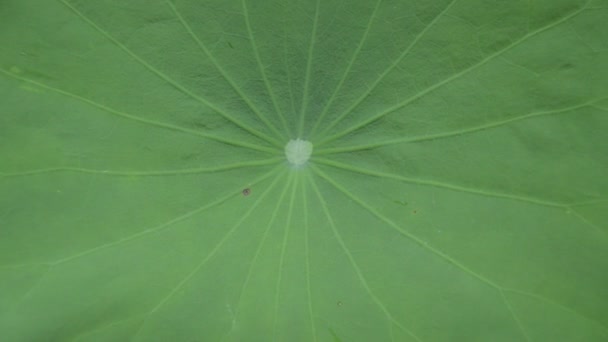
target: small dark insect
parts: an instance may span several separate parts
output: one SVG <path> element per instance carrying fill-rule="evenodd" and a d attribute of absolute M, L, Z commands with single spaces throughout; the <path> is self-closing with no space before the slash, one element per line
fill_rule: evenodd
<path fill-rule="evenodd" d="M 335 304 L 339 307 L 340 307 L 344 304 L 340 301 L 339 301 Z"/>
<path fill-rule="evenodd" d="M 242 190 L 242 194 L 245 196 L 248 196 L 251 192 L 250 188 L 246 188 Z"/>

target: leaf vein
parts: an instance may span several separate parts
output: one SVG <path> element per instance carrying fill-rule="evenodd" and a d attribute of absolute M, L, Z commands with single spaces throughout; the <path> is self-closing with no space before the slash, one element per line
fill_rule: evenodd
<path fill-rule="evenodd" d="M 278 147 L 282 147 L 282 144 L 277 140 L 251 127 L 245 123 L 234 117 L 222 109 L 206 99 L 194 93 L 178 83 L 167 75 L 156 68 L 137 55 L 126 46 L 120 42 L 86 16 L 70 3 L 65 0 L 58 0 L 62 3 L 84 21 L 113 43 L 147 69 L 183 93 L 189 96 L 195 100 L 203 104 L 230 122 L 247 132 Z"/>
<path fill-rule="evenodd" d="M 320 0 L 317 0 L 316 4 L 314 21 L 308 51 L 305 80 L 300 113 L 300 120 L 299 124 L 298 133 L 299 137 L 302 137 L 306 113 L 307 109 L 310 84 L 312 64 L 314 46 L 316 41 L 316 33 L 318 24 L 319 14 Z"/>
<path fill-rule="evenodd" d="M 327 219 L 330 227 L 337 241 L 350 263 L 359 281 L 372 300 L 380 309 L 389 321 L 400 327 L 404 331 L 418 341 L 422 341 L 413 332 L 396 319 L 374 292 L 369 285 L 357 263 L 345 242 L 344 241 L 337 228 L 330 212 L 326 201 L 324 197 L 321 193 L 315 181 L 310 176 L 309 178 L 313 189 L 316 194 L 320 204 Z M 313 172 L 325 179 L 328 180 L 317 168 L 313 168 Z M 335 186 L 333 182 L 330 183 Z"/>
<path fill-rule="evenodd" d="M 365 93 L 364 93 L 350 106 L 339 116 L 324 129 L 320 134 L 323 135 L 330 130 L 345 117 L 361 104 L 386 76 L 408 55 L 411 50 L 420 40 L 449 10 L 456 2 L 458 0 L 452 0 L 448 5 L 433 18 L 416 36 L 396 60 L 370 85 Z M 321 141 L 321 144 L 334 139 L 332 137 Z"/>
<path fill-rule="evenodd" d="M 592 104 L 599 101 L 605 100 L 605 98 L 593 100 L 584 103 L 564 108 L 542 111 L 534 112 L 506 119 L 491 122 L 481 125 L 445 132 L 421 136 L 407 137 L 397 138 L 359 146 L 330 148 L 322 149 L 315 152 L 315 155 L 324 155 L 334 153 L 338 153 L 358 151 L 372 149 L 385 146 L 403 143 L 408 143 L 428 141 L 469 134 L 500 127 L 505 125 L 538 117 L 554 115 L 570 112 L 585 107 L 593 107 Z"/>
<path fill-rule="evenodd" d="M 339 82 L 323 109 L 311 131 L 310 135 L 314 137 L 316 131 L 319 125 L 323 120 L 329 109 L 331 105 L 336 98 L 336 96 L 342 87 L 354 64 L 354 63 L 358 57 L 371 30 L 371 27 L 381 3 L 382 3 L 382 0 L 378 0 L 374 9 L 369 19 L 363 34 L 360 40 L 358 45 L 353 53 L 345 70 Z"/>
<path fill-rule="evenodd" d="M 147 315 L 152 315 L 158 311 L 184 286 L 197 274 L 208 261 L 214 257 L 225 243 L 251 214 L 254 210 L 262 201 L 281 177 L 276 177 L 269 187 L 261 194 L 254 203 L 247 211 L 217 243 L 205 257 L 198 263 L 196 267 L 183 278 Z M 237 314 L 235 310 L 235 316 Z"/>
<path fill-rule="evenodd" d="M 230 145 L 244 147 L 255 150 L 272 153 L 276 153 L 276 148 L 271 148 L 224 138 L 208 134 L 178 126 L 147 119 L 113 109 L 109 107 L 78 95 L 32 80 L 16 75 L 2 69 L 0 69 L 0 73 L 4 74 L 8 76 L 37 86 L 67 97 L 75 99 L 102 110 L 110 114 L 143 124 L 181 132 L 201 137 Z"/>
<path fill-rule="evenodd" d="M 313 161 L 329 166 L 365 175 L 397 180 L 412 184 L 442 188 L 460 192 L 474 194 L 491 197 L 502 198 L 552 207 L 562 208 L 566 208 L 565 204 L 542 199 L 524 196 L 474 189 L 458 185 L 455 185 L 432 180 L 426 180 L 406 177 L 384 172 L 379 172 L 325 159 L 321 158 L 314 158 Z"/>
<path fill-rule="evenodd" d="M 380 119 L 389 114 L 404 107 L 437 89 L 440 88 L 482 66 L 513 48 L 521 44 L 525 41 L 543 32 L 548 30 L 573 18 L 582 12 L 586 8 L 583 6 L 577 10 L 547 25 L 527 34 L 503 48 L 487 56 L 476 63 L 462 70 L 443 80 L 432 85 L 403 101 L 363 121 L 343 130 L 342 131 L 319 142 L 318 146 L 338 139 L 370 123 Z M 364 98 L 362 97 L 361 101 L 357 101 L 360 103 Z M 351 110 L 355 108 L 351 106 Z M 331 124 L 326 130 L 330 128 Z"/>
<path fill-rule="evenodd" d="M 242 0 L 243 11 L 244 13 L 245 22 L 250 40 L 252 44 L 252 47 L 256 61 L 264 83 L 269 95 L 277 116 L 278 116 L 284 128 L 288 135 L 291 135 L 290 129 L 282 112 L 279 108 L 278 101 L 272 87 L 271 86 L 267 75 L 264 69 L 259 51 L 251 25 L 250 15 L 246 4 L 246 0 Z"/>
<path fill-rule="evenodd" d="M 94 247 L 67 257 L 62 258 L 48 263 L 46 264 L 53 266 L 66 263 L 73 260 L 83 257 L 98 251 L 117 246 L 136 239 L 155 233 L 159 232 L 172 226 L 176 223 L 182 221 L 203 211 L 214 207 L 224 202 L 230 198 L 235 196 L 241 192 L 238 190 L 232 190 L 222 197 L 215 201 L 185 213 L 157 226 L 136 233 L 114 241 Z M 271 171 L 255 180 L 252 184 L 256 184 L 273 175 L 276 172 Z"/>
<path fill-rule="evenodd" d="M 483 276 L 475 272 L 448 255 L 431 246 L 426 242 L 404 229 L 380 213 L 371 206 L 349 191 L 343 186 L 327 175 L 316 166 L 312 165 L 314 171 L 338 190 L 358 204 L 363 208 L 394 229 L 399 233 L 413 241 L 423 248 L 436 255 L 447 262 L 453 265 L 457 268 L 484 283 L 496 289 L 500 289 L 501 287 Z"/>
<path fill-rule="evenodd" d="M 169 0 L 165 0 L 184 28 L 197 44 L 199 48 L 211 61 L 222 76 L 230 85 L 263 123 L 279 138 L 284 139 L 283 135 L 276 128 L 260 111 L 253 103 L 249 97 L 245 95 L 241 88 L 237 86 L 234 80 L 228 74 L 224 68 L 220 64 L 203 43 L 199 37 L 195 34 L 191 27 L 174 4 Z M 247 14 L 245 11 L 245 15 L 247 18 Z"/>
<path fill-rule="evenodd" d="M 144 171 L 133 171 L 105 170 L 91 169 L 72 167 L 57 167 L 40 169 L 9 173 L 0 173 L 0 177 L 18 177 L 42 174 L 68 172 L 114 176 L 124 176 L 128 177 L 135 176 L 147 177 L 164 176 L 171 176 L 189 174 L 210 173 L 250 167 L 264 166 L 279 163 L 284 158 L 273 158 L 264 160 L 246 161 L 227 165 L 205 168 L 178 169 L 174 170 Z"/>

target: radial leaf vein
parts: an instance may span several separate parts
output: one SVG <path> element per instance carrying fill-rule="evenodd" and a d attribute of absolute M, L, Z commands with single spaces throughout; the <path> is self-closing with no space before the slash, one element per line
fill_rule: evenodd
<path fill-rule="evenodd" d="M 379 142 L 356 146 L 319 149 L 315 151 L 315 155 L 319 155 L 335 153 L 351 152 L 372 149 L 385 146 L 403 143 L 408 143 L 428 141 L 457 136 L 461 136 L 507 125 L 517 122 L 538 117 L 547 116 L 571 112 L 586 107 L 592 107 L 595 102 L 606 100 L 608 98 L 603 98 L 587 101 L 584 103 L 563 108 L 540 111 L 533 112 L 501 120 L 498 120 L 481 125 L 433 134 L 429 134 L 422 136 L 405 137 L 381 141 Z"/>
<path fill-rule="evenodd" d="M 607 231 L 594 223 L 590 221 L 584 216 L 578 212 L 575 208 L 571 207 L 568 207 L 569 211 L 570 212 L 579 220 L 590 227 L 591 227 L 601 234 L 605 237 L 607 237 L 608 235 L 608 231 Z"/>
<path fill-rule="evenodd" d="M 426 249 L 460 269 L 476 278 L 482 282 L 487 284 L 501 292 L 502 296 L 504 291 L 517 293 L 541 300 L 563 308 L 599 326 L 608 332 L 608 327 L 599 322 L 558 303 L 538 295 L 524 291 L 514 289 L 506 288 L 495 283 L 487 278 L 465 266 L 448 255 L 433 247 L 421 239 L 405 230 L 381 214 L 370 205 L 359 198 L 350 192 L 343 186 L 323 172 L 317 167 L 312 165 L 314 172 L 334 186 L 334 187 L 375 216 L 392 227 L 403 235 L 409 238 L 422 247 Z"/>
<path fill-rule="evenodd" d="M 352 266 L 359 281 L 370 297 L 388 319 L 391 322 L 398 326 L 404 331 L 418 341 L 421 341 L 414 333 L 395 318 L 374 292 L 369 285 L 357 263 L 352 254 L 346 245 L 336 226 L 326 201 L 324 197 L 321 193 L 314 179 L 309 176 L 309 181 L 312 188 L 316 194 L 324 214 L 336 240 L 345 254 Z M 319 170 L 315 168 L 315 173 L 319 174 Z M 320 175 L 324 178 L 324 175 Z"/>
<path fill-rule="evenodd" d="M 510 314 L 517 325 L 519 330 L 526 340 L 527 341 L 531 341 L 530 337 L 528 336 L 520 319 L 517 315 L 508 299 L 505 295 L 503 290 L 499 289 L 500 294 L 501 298 Z"/>
<path fill-rule="evenodd" d="M 291 223 L 294 207 L 296 188 L 296 174 L 291 171 L 289 181 L 286 185 L 280 200 L 277 205 L 278 209 L 283 202 L 283 198 L 287 188 L 290 187 L 292 188 L 289 204 L 283 238 L 279 260 L 279 264 L 275 289 L 274 311 L 273 320 L 273 336 L 276 341 L 277 335 L 276 336 L 277 324 L 279 312 L 280 296 L 282 276 L 282 272 L 285 261 L 285 256 L 288 242 Z"/>
<path fill-rule="evenodd" d="M 608 198 L 595 198 L 593 199 L 582 201 L 571 203 L 570 202 L 569 207 L 578 207 L 583 206 L 596 205 L 606 203 L 608 203 Z"/>
<path fill-rule="evenodd" d="M 306 70 L 305 80 L 302 99 L 300 114 L 300 120 L 298 128 L 298 133 L 299 137 L 302 137 L 303 133 L 305 118 L 307 109 L 311 75 L 313 56 L 314 56 L 313 52 L 315 44 L 316 39 L 319 14 L 320 0 L 317 0 L 316 4 L 315 13 L 312 31 L 308 51 Z"/>
<path fill-rule="evenodd" d="M 426 242 L 404 229 L 383 215 L 367 203 L 362 200 L 357 196 L 350 192 L 343 186 L 330 177 L 313 164 L 311 166 L 315 173 L 324 179 L 338 190 L 358 204 L 363 208 L 394 229 L 399 233 L 413 241 L 423 248 L 436 255 L 442 259 L 455 266 L 459 269 L 472 276 L 482 282 L 496 289 L 500 289 L 500 286 L 462 264 L 446 254 L 431 246 Z"/>
<path fill-rule="evenodd" d="M 253 256 L 250 260 L 249 266 L 246 277 L 244 279 L 237 296 L 236 301 L 234 312 L 234 319 L 238 319 L 240 312 L 242 303 L 243 295 L 248 286 L 252 276 L 254 274 L 253 269 L 262 251 L 262 249 L 276 220 L 279 211 L 284 199 L 286 195 L 289 184 L 287 184 L 283 189 L 276 203 L 275 208 L 272 213 L 263 235 L 258 244 L 255 252 Z M 276 181 L 269 188 L 274 188 Z M 292 180 L 290 179 L 288 183 Z"/>
<path fill-rule="evenodd" d="M 277 129 L 260 111 L 252 102 L 249 97 L 245 95 L 240 87 L 238 87 L 232 78 L 220 64 L 217 60 L 210 52 L 199 37 L 194 32 L 191 27 L 171 0 L 165 0 L 184 28 L 193 39 L 201 50 L 211 61 L 222 76 L 230 85 L 263 123 L 280 139 L 286 139 Z M 247 18 L 247 12 L 245 12 L 245 18 Z M 255 41 L 251 43 L 255 46 Z"/>
<path fill-rule="evenodd" d="M 144 67 L 183 93 L 189 96 L 195 100 L 203 104 L 227 120 L 231 122 L 240 128 L 249 133 L 278 147 L 282 147 L 282 143 L 274 138 L 267 135 L 251 127 L 247 124 L 229 114 L 224 110 L 213 103 L 189 90 L 144 60 L 115 38 L 87 17 L 75 7 L 65 0 L 58 0 L 60 1 L 80 18 L 121 49 Z"/>
<path fill-rule="evenodd" d="M 19 76 L 4 70 L 0 68 L 0 73 L 19 80 L 53 92 L 65 96 L 75 99 L 79 101 L 98 108 L 107 113 L 143 124 L 181 132 L 197 136 L 230 145 L 243 147 L 255 150 L 272 153 L 276 154 L 276 148 L 271 148 L 258 145 L 225 138 L 204 133 L 199 131 L 189 129 L 182 127 L 143 118 L 130 114 L 116 110 L 91 100 L 69 92 L 46 85 L 42 83 Z"/>
<path fill-rule="evenodd" d="M 217 200 L 202 206 L 172 219 L 155 227 L 150 228 L 117 240 L 112 242 L 100 245 L 78 253 L 61 259 L 46 263 L 53 266 L 65 263 L 111 247 L 114 247 L 139 238 L 155 233 L 159 232 L 172 226 L 179 222 L 191 217 L 199 213 L 217 206 L 240 193 L 240 189 L 233 189 L 225 195 Z M 278 167 L 252 181 L 252 184 L 257 184 L 277 173 L 279 169 Z"/>
<path fill-rule="evenodd" d="M 389 173 L 375 171 L 351 165 L 322 158 L 314 158 L 313 162 L 325 165 L 365 175 L 388 179 L 392 179 L 401 181 L 412 184 L 419 185 L 429 186 L 467 193 L 485 196 L 509 199 L 551 207 L 564 208 L 568 207 L 564 204 L 542 199 L 505 193 L 494 192 L 486 190 L 469 188 L 467 187 L 437 181 L 406 177 Z"/>
<path fill-rule="evenodd" d="M 487 56 L 476 63 L 432 85 L 401 102 L 396 104 L 389 108 L 345 129 L 338 133 L 324 139 L 317 144 L 319 145 L 324 144 L 338 139 L 370 123 L 380 119 L 387 115 L 404 107 L 430 93 L 475 70 L 529 39 L 541 33 L 559 25 L 573 18 L 582 12 L 586 8 L 583 6 L 575 11 L 545 26 L 526 34 L 519 39 L 499 50 Z M 350 111 L 356 108 L 351 106 Z M 335 124 L 340 121 L 337 120 L 333 122 Z M 358 103 L 362 102 L 363 96 Z M 326 130 L 333 126 L 329 125 Z"/>
<path fill-rule="evenodd" d="M 53 267 L 52 265 L 42 265 L 45 267 L 44 270 L 41 275 L 36 278 L 36 279 L 33 283 L 15 304 L 13 308 L 19 308 L 25 300 L 29 297 L 39 288 L 43 281 L 51 271 L 52 271 Z"/>
<path fill-rule="evenodd" d="M 328 111 L 351 71 L 353 65 L 359 55 L 364 44 L 370 32 L 373 21 L 382 2 L 382 0 L 378 0 L 366 26 L 366 28 L 360 40 L 358 45 L 353 53 L 345 70 L 338 84 L 334 90 L 332 94 L 328 100 L 311 131 L 310 136 L 314 137 L 316 131 L 319 125 L 323 120 Z"/>
<path fill-rule="evenodd" d="M 323 135 L 330 130 L 345 117 L 361 104 L 391 71 L 400 64 L 403 59 L 409 54 L 411 50 L 430 29 L 447 13 L 457 0 L 452 0 L 448 5 L 433 18 L 416 36 L 397 59 L 382 73 L 378 77 L 357 100 L 340 115 L 325 128 L 320 134 Z"/>
<path fill-rule="evenodd" d="M 309 234 L 310 232 L 308 210 L 309 206 L 308 205 L 307 183 L 301 183 L 302 195 L 303 211 L 304 215 L 303 220 L 305 232 L 305 245 L 306 279 L 306 288 L 308 300 L 308 310 L 309 318 L 311 322 L 311 329 L 313 337 L 313 341 L 317 342 L 317 334 L 316 329 L 314 312 L 312 300 L 312 295 L 310 273 L 311 273 L 310 260 L 310 238 Z"/>
<path fill-rule="evenodd" d="M 275 164 L 283 160 L 283 158 L 274 158 L 270 159 L 247 161 L 226 165 L 204 168 L 197 168 L 151 171 L 129 171 L 109 170 L 91 169 L 72 167 L 57 167 L 40 169 L 9 173 L 0 173 L 0 177 L 18 177 L 43 174 L 69 172 L 110 176 L 129 177 L 135 176 L 144 177 L 171 176 L 188 174 L 211 173 L 252 167 L 265 166 Z"/>
<path fill-rule="evenodd" d="M 539 301 L 544 302 L 551 305 L 562 309 L 589 322 L 605 331 L 608 336 L 608 327 L 597 320 L 589 317 L 569 307 L 550 299 L 540 295 L 533 293 L 525 291 L 515 289 L 507 288 L 503 288 L 502 291 L 505 292 L 509 292 L 520 295 L 535 299 Z"/>
<path fill-rule="evenodd" d="M 195 266 L 193 270 L 186 275 L 148 314 L 150 315 L 156 313 L 182 288 L 196 275 L 209 260 L 213 258 L 225 243 L 248 218 L 259 205 L 268 194 L 270 191 L 282 177 L 276 177 L 269 187 L 265 189 L 263 193 L 259 196 L 253 204 L 247 211 L 226 233 L 201 261 Z"/>
<path fill-rule="evenodd" d="M 277 98 L 271 86 L 269 81 L 261 59 L 259 51 L 251 25 L 250 15 L 247 7 L 246 0 L 242 0 L 242 3 L 245 21 L 248 33 L 252 46 L 257 65 L 261 74 L 266 88 L 269 94 L 272 103 L 275 110 L 276 114 L 280 120 L 283 127 L 289 136 L 291 136 L 290 129 L 286 121 L 285 117 L 279 107 Z"/>
<path fill-rule="evenodd" d="M 138 322 L 141 326 L 143 320 L 144 314 L 136 314 L 138 315 L 131 316 L 124 319 L 109 322 L 109 323 L 91 330 L 82 331 L 82 333 L 70 339 L 72 341 L 76 342 L 85 340 L 90 341 L 92 336 L 126 323 L 130 321 L 137 320 L 142 320 Z"/>

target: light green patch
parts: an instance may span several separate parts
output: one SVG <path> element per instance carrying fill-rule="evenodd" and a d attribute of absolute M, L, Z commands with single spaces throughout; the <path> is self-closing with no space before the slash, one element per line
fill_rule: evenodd
<path fill-rule="evenodd" d="M 399 200 L 393 200 L 393 203 L 403 206 L 407 206 L 408 204 L 408 202 Z"/>
<path fill-rule="evenodd" d="M 332 328 L 328 328 L 329 331 L 331 335 L 334 342 L 342 342 L 342 341 L 337 334 Z"/>
<path fill-rule="evenodd" d="M 21 84 L 20 89 L 30 92 L 37 93 L 43 93 L 43 91 L 41 89 L 34 86 L 30 84 Z"/>

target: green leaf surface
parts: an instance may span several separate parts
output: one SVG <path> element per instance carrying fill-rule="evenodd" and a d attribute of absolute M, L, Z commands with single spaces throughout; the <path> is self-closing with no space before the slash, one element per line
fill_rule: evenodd
<path fill-rule="evenodd" d="M 0 327 L 3 341 L 604 341 L 608 338 L 608 4 L 605 0 L 143 0 L 8 0 L 0 2 Z M 300 138 L 313 144 L 311 160 L 297 167 L 290 165 L 283 150 L 287 143 Z"/>

